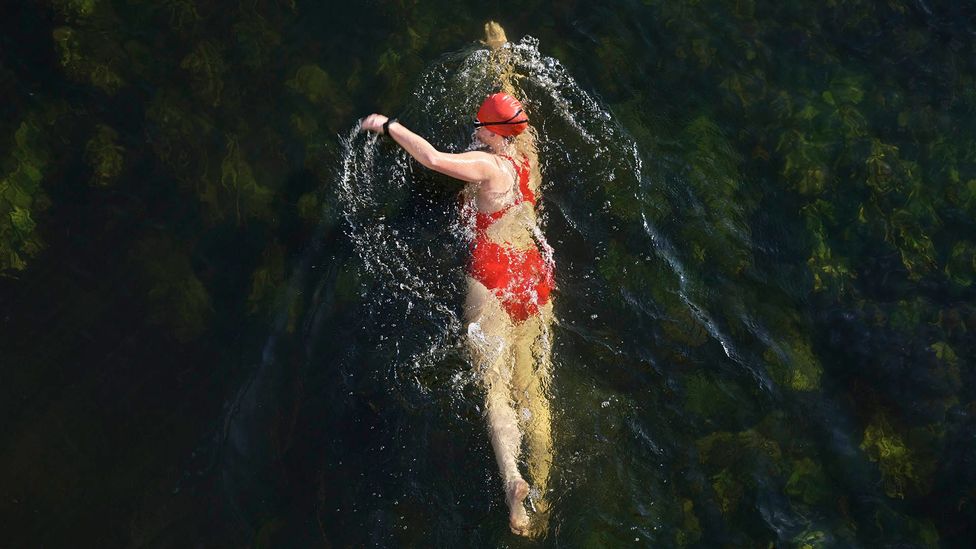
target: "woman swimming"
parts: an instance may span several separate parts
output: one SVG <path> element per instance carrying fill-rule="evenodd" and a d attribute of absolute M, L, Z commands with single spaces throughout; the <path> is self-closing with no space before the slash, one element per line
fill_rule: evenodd
<path fill-rule="evenodd" d="M 362 129 L 388 135 L 424 166 L 467 183 L 462 191 L 461 221 L 469 236 L 470 262 L 467 274 L 467 292 L 464 309 L 469 353 L 485 385 L 487 422 L 510 513 L 510 528 L 515 534 L 530 535 L 529 518 L 524 504 L 530 488 L 518 469 L 523 432 L 527 443 L 526 466 L 534 487 L 530 502 L 541 524 L 548 506 L 545 497 L 552 460 L 551 415 L 547 394 L 550 371 L 553 273 L 552 253 L 538 226 L 535 207 L 539 188 L 539 170 L 529 162 L 535 159 L 534 135 L 528 125 L 528 118 L 519 101 L 505 92 L 490 95 L 478 110 L 475 137 L 487 149 L 456 154 L 442 152 L 398 122 L 378 113 L 367 116 L 361 124 Z"/>

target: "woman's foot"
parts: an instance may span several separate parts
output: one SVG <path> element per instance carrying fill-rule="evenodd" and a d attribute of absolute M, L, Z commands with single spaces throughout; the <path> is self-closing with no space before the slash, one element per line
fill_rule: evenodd
<path fill-rule="evenodd" d="M 529 534 L 528 528 L 529 524 L 528 516 L 524 505 L 524 501 L 529 491 L 529 485 L 525 480 L 518 478 L 508 482 L 506 490 L 506 502 L 510 511 L 510 525 L 511 531 L 515 534 L 525 536 Z"/>

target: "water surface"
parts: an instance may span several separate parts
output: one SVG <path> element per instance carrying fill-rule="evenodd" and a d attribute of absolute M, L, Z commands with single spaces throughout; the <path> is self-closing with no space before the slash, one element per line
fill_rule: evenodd
<path fill-rule="evenodd" d="M 976 179 L 976 18 L 972 9 L 910 2 L 761 3 L 742 1 L 497 4 L 371 2 L 353 6 L 261 1 L 216 9 L 200 2 L 58 1 L 8 9 L 0 46 L 2 176 L 0 246 L 3 373 L 0 515 L 13 545 L 202 546 L 462 545 L 860 547 L 966 546 L 974 525 L 973 381 Z M 514 41 L 521 86 L 540 135 L 544 231 L 556 254 L 553 511 L 547 536 L 530 543 L 511 536 L 480 406 L 481 392 L 464 353 L 460 304 L 466 248 L 456 225 L 458 184 L 421 168 L 390 143 L 355 132 L 357 118 L 373 111 L 393 113 L 444 151 L 469 147 L 471 115 L 492 84 L 483 72 L 482 23 L 498 19 Z"/>

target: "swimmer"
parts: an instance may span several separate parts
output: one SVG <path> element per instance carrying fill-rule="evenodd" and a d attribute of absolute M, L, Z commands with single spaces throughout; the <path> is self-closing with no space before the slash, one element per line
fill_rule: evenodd
<path fill-rule="evenodd" d="M 491 441 L 502 480 L 512 533 L 527 536 L 544 529 L 548 505 L 545 499 L 552 460 L 551 415 L 547 393 L 550 373 L 553 272 L 552 253 L 538 225 L 535 208 L 539 186 L 533 132 L 521 103 L 509 93 L 499 92 L 486 98 L 478 111 L 473 138 L 485 148 L 459 154 L 443 153 L 393 118 L 373 113 L 363 120 L 360 128 L 389 136 L 423 166 L 463 182 L 461 220 L 469 235 L 470 262 L 467 271 L 467 292 L 464 309 L 467 326 L 467 345 L 472 361 L 485 386 L 485 408 Z M 538 522 L 531 528 L 525 502 L 531 488 L 519 470 L 523 433 L 526 440 L 526 468 L 533 485 L 530 503 Z"/>

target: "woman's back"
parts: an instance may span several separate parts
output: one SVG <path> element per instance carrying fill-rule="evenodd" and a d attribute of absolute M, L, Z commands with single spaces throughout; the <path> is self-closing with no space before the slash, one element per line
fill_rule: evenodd
<path fill-rule="evenodd" d="M 529 187 L 530 167 L 527 159 L 523 159 L 520 163 L 510 156 L 500 154 L 495 156 L 505 165 L 507 173 L 511 173 L 511 184 L 503 191 L 493 191 L 478 183 L 468 184 L 462 192 L 462 221 L 472 237 L 479 239 L 485 238 L 500 244 L 513 245 L 522 249 L 535 245 L 532 234 L 536 232 L 536 219 L 535 212 L 536 196 Z"/>

